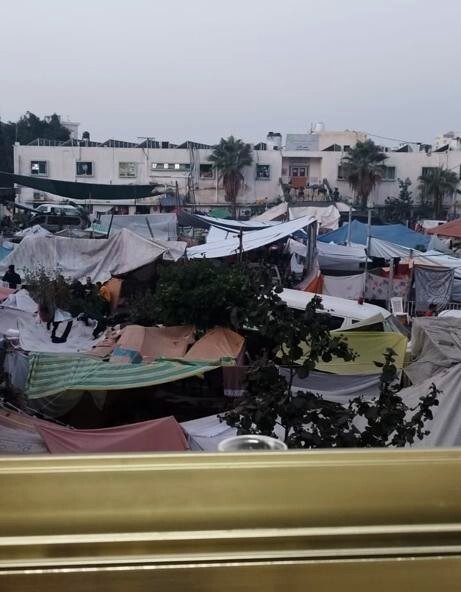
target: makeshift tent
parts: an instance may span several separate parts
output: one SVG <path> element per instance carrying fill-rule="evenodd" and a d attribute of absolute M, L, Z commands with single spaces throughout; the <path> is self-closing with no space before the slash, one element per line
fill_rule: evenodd
<path fill-rule="evenodd" d="M 438 236 L 454 238 L 461 238 L 461 218 L 459 218 L 437 226 L 433 228 L 429 228 L 427 231 L 428 234 L 434 234 Z"/>
<path fill-rule="evenodd" d="M 6 335 L 19 337 L 18 325 L 20 321 L 31 323 L 35 323 L 36 319 L 34 315 L 30 312 L 23 311 L 18 309 L 0 306 L 0 335 Z"/>
<path fill-rule="evenodd" d="M 105 282 L 115 275 L 125 274 L 155 261 L 167 251 L 166 243 L 161 243 L 144 239 L 128 230 L 124 229 L 108 239 L 77 239 L 58 237 L 53 236 L 49 237 L 34 236 L 24 238 L 11 255 L 0 261 L 0 272 L 5 271 L 9 265 L 13 264 L 18 272 L 23 274 L 34 269 L 44 269 L 50 273 L 60 272 L 65 278 L 83 280 L 88 276 L 95 282 Z"/>
<path fill-rule="evenodd" d="M 110 226 L 111 233 L 119 231 L 125 228 L 138 235 L 146 239 L 177 240 L 177 217 L 175 213 L 161 213 L 163 214 L 129 215 L 101 215 L 98 226 L 95 226 L 95 232 L 107 235 Z M 86 230 L 92 232 L 92 226 Z"/>
<path fill-rule="evenodd" d="M 110 361 L 114 363 L 130 363 L 151 362 L 160 357 L 173 358 L 181 358 L 185 356 L 188 346 L 194 342 L 194 326 L 158 327 L 145 327 L 137 325 L 129 325 L 121 330 L 121 334 L 112 353 Z"/>
<path fill-rule="evenodd" d="M 405 246 L 410 248 L 425 247 L 429 244 L 430 237 L 414 231 L 401 224 L 391 224 L 389 225 L 371 225 L 370 230 L 370 236 L 376 238 L 399 245 Z M 366 245 L 367 241 L 367 224 L 358 221 L 354 219 L 351 223 L 350 239 L 352 243 Z M 319 241 L 327 243 L 332 242 L 339 244 L 345 244 L 348 239 L 348 224 L 346 224 L 334 231 L 318 237 Z"/>
<path fill-rule="evenodd" d="M 406 373 L 414 384 L 418 384 L 424 380 L 429 378 L 442 369 L 461 363 L 461 319 L 450 317 L 440 317 L 436 318 L 426 317 L 414 318 L 412 330 L 411 350 L 413 360 L 411 364 L 404 369 Z"/>
<path fill-rule="evenodd" d="M 318 370 L 342 375 L 351 374 L 376 374 L 376 366 L 374 362 L 384 362 L 384 354 L 389 347 L 395 352 L 395 364 L 398 369 L 403 368 L 407 343 L 407 338 L 403 335 L 399 333 L 362 331 L 349 331 L 347 332 L 335 332 L 335 336 L 342 337 L 347 339 L 348 347 L 357 354 L 356 359 L 351 361 L 345 361 L 339 358 L 335 358 L 330 362 L 326 363 L 322 362 L 317 363 L 316 368 Z"/>
<path fill-rule="evenodd" d="M 258 222 L 268 222 L 273 221 L 279 218 L 286 216 L 288 208 L 287 202 L 283 202 L 266 210 L 261 214 L 252 217 L 251 220 Z"/>
<path fill-rule="evenodd" d="M 314 217 L 318 222 L 319 228 L 331 230 L 337 230 L 340 217 L 339 212 L 335 205 L 330 205 L 325 207 L 318 206 L 296 207 L 289 207 L 289 219 L 292 220 L 305 216 Z"/>
<path fill-rule="evenodd" d="M 43 397 L 70 390 L 88 390 L 103 391 L 132 389 L 163 384 L 199 375 L 215 369 L 218 365 L 172 360 L 162 360 L 147 364 L 113 364 L 89 357 L 76 355 L 32 354 L 26 388 L 26 394 L 30 399 Z"/>
<path fill-rule="evenodd" d="M 358 300 L 363 294 L 365 278 L 365 274 L 341 276 L 332 276 L 324 274 L 323 277 L 323 294 L 353 300 Z"/>
<path fill-rule="evenodd" d="M 72 326 L 65 342 L 63 343 L 53 343 L 52 338 L 52 324 L 49 330 L 45 322 L 43 324 L 37 316 L 32 322 L 28 319 L 19 318 L 17 326 L 19 333 L 19 342 L 21 347 L 24 351 L 50 353 L 69 353 L 84 352 L 91 348 L 96 342 L 93 336 L 93 332 L 95 328 L 95 324 L 87 326 L 83 321 L 72 320 Z M 61 337 L 67 325 L 65 320 L 58 329 L 56 335 Z"/>
<path fill-rule="evenodd" d="M 52 233 L 38 224 L 32 226 L 19 231 L 15 233 L 15 237 L 38 236 L 50 236 Z"/>
<path fill-rule="evenodd" d="M 331 243 L 324 243 L 317 240 L 317 255 L 320 268 L 324 271 L 330 270 L 347 271 L 356 271 L 363 269 L 367 258 L 365 253 L 365 249 L 362 245 L 344 246 Z"/>
<path fill-rule="evenodd" d="M 4 242 L 3 245 L 0 245 L 0 261 L 1 261 L 11 254 L 13 250 L 13 246 L 12 248 L 8 248 L 4 245 L 6 244 Z"/>
<path fill-rule="evenodd" d="M 42 437 L 49 451 L 53 454 L 83 453 L 134 452 L 163 452 L 184 451 L 189 448 L 184 434 L 174 417 L 166 417 L 160 419 L 109 428 L 86 430 L 79 429 L 77 430 L 59 426 L 50 422 L 37 424 L 37 430 Z"/>
<path fill-rule="evenodd" d="M 215 327 L 209 331 L 191 347 L 185 356 L 185 360 L 216 361 L 227 358 L 237 359 L 242 353 L 245 341 L 243 337 L 230 329 L 222 327 Z"/>
<path fill-rule="evenodd" d="M 447 305 L 450 299 L 454 283 L 454 270 L 449 268 L 429 266 L 416 265 L 414 269 L 415 294 L 416 306 L 416 311 L 427 311 L 432 303 L 441 308 Z"/>
<path fill-rule="evenodd" d="M 73 182 L 37 177 L 17 175 L 10 173 L 0 172 L 0 187 L 4 186 L 8 186 L 12 183 L 68 198 L 78 200 L 100 199 L 101 200 L 116 200 L 137 199 L 157 195 L 164 192 L 163 185 L 110 184 L 98 184 L 83 182 Z M 159 187 L 161 191 L 157 190 Z"/>
<path fill-rule="evenodd" d="M 278 223 L 272 223 L 265 221 L 250 220 L 246 221 L 227 219 L 216 218 L 211 216 L 195 214 L 191 214 L 191 216 L 207 226 L 216 226 L 219 228 L 228 229 L 232 229 L 236 231 L 244 230 L 258 230 Z"/>
<path fill-rule="evenodd" d="M 244 253 L 245 252 L 262 247 L 286 238 L 299 230 L 312 224 L 315 220 L 308 217 L 275 225 L 251 232 L 244 232 L 241 239 L 238 235 L 234 238 L 229 238 L 226 240 L 218 241 L 188 248 L 186 252 L 188 258 L 212 258 L 232 256 L 238 254 L 241 246 Z"/>
<path fill-rule="evenodd" d="M 0 303 L 4 303 L 13 293 L 14 295 L 15 290 L 13 289 L 8 288 L 4 287 L 0 287 Z"/>
<path fill-rule="evenodd" d="M 12 290 L 9 291 L 15 293 L 10 294 L 7 298 L 3 300 L 2 305 L 6 307 L 23 311 L 34 313 L 38 311 L 38 306 L 36 302 L 31 298 L 28 291 L 24 289 L 22 289 L 16 292 Z"/>

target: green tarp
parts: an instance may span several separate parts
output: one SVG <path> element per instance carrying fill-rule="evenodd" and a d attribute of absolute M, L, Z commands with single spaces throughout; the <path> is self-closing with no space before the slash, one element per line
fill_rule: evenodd
<path fill-rule="evenodd" d="M 217 368 L 218 365 L 172 360 L 160 360 L 147 364 L 113 364 L 82 355 L 31 354 L 29 370 L 26 386 L 26 395 L 31 399 L 45 397 L 69 390 L 103 391 L 132 389 L 163 384 L 199 375 Z"/>
<path fill-rule="evenodd" d="M 82 200 L 92 199 L 113 200 L 139 199 L 164 193 L 164 187 L 159 185 L 113 184 L 98 184 L 83 182 L 74 182 L 27 176 L 13 174 L 0 172 L 0 186 L 13 183 L 71 199 Z"/>

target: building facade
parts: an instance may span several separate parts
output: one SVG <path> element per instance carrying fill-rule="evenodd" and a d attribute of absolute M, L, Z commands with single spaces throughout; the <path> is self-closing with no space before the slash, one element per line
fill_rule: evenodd
<path fill-rule="evenodd" d="M 209 160 L 213 146 L 191 142 L 175 145 L 168 142 L 146 140 L 139 144 L 109 139 L 102 143 L 90 141 L 87 133 L 82 140 L 74 138 L 62 143 L 39 139 L 28 145 L 14 145 L 14 173 L 83 183 L 112 184 L 159 184 L 165 187 L 165 192 L 183 198 L 189 203 L 206 208 L 226 203 L 222 186 Z M 253 146 L 253 164 L 244 170 L 244 183 L 238 199 L 238 204 L 249 205 L 273 202 L 283 195 L 282 183 L 298 189 L 326 186 L 333 190 L 337 188 L 342 197 L 353 202 L 354 196 L 343 174 L 341 160 L 356 143 L 367 139 L 366 133 L 355 131 L 328 131 L 320 124 L 308 133 L 287 134 L 284 146 L 280 133 L 269 132 L 265 141 Z M 443 167 L 461 173 L 461 140 L 457 134 L 450 132 L 437 138 L 433 147 L 418 145 L 402 145 L 395 148 L 383 148 L 387 154 L 384 176 L 370 195 L 370 205 L 383 205 L 387 197 L 395 197 L 399 194 L 398 179 L 411 179 L 414 201 L 418 199 L 418 178 L 434 167 Z M 105 211 L 116 205 L 124 205 L 131 213 L 157 207 L 159 198 L 147 198 L 139 201 L 128 200 L 126 204 L 111 201 L 85 202 L 98 211 Z M 55 197 L 21 186 L 18 190 L 18 201 L 27 204 L 53 200 Z"/>

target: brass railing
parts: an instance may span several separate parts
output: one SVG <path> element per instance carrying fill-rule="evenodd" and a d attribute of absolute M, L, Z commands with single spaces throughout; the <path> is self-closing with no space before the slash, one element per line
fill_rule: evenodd
<path fill-rule="evenodd" d="M 461 450 L 416 451 L 395 450 L 282 452 L 278 453 L 149 455 L 13 458 L 0 459 L 0 591 L 130 591 L 152 590 L 183 591 L 271 590 L 411 591 L 461 590 Z"/>

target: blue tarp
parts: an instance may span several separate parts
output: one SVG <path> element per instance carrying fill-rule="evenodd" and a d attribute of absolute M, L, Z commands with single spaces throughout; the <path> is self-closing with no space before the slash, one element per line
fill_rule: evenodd
<path fill-rule="evenodd" d="M 431 237 L 414 231 L 401 224 L 390 224 L 388 225 L 371 225 L 371 236 L 392 243 L 414 249 L 423 247 L 426 248 Z M 366 245 L 367 239 L 367 224 L 354 220 L 351 222 L 351 234 L 350 239 L 352 243 Z M 348 230 L 348 224 L 346 224 L 336 230 L 318 237 L 318 240 L 326 243 L 331 242 L 338 244 L 345 244 L 347 240 Z"/>
<path fill-rule="evenodd" d="M 0 246 L 0 261 L 10 254 L 12 253 L 12 249 L 8 249 L 2 246 Z"/>

